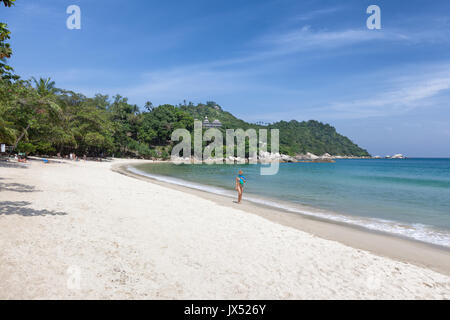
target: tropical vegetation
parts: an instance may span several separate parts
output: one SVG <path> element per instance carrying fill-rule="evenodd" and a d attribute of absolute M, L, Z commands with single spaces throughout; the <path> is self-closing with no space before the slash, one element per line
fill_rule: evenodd
<path fill-rule="evenodd" d="M 128 99 L 119 95 L 111 97 L 100 94 L 90 97 L 71 91 L 57 88 L 55 82 L 48 78 L 22 80 L 7 63 L 13 52 L 8 42 L 11 34 L 5 23 L 0 23 L 0 142 L 10 145 L 13 152 L 43 155 L 66 155 L 70 153 L 91 156 L 112 156 L 150 158 L 168 158 L 172 147 L 171 134 L 176 128 L 184 128 L 192 132 L 194 119 L 203 120 L 206 116 L 211 120 L 219 119 L 222 124 L 221 130 L 242 128 L 243 129 L 278 128 L 280 132 L 280 152 L 292 155 L 302 153 L 366 156 L 368 153 L 340 134 L 330 125 L 311 120 L 306 122 L 291 121 L 287 122 L 283 121 L 263 126 L 246 122 L 223 110 L 216 102 L 210 101 L 205 104 L 181 103 L 177 106 L 165 104 L 154 107 L 150 101 L 141 108 L 134 104 L 129 103 Z M 15 0 L 0 0 L 7 8 L 13 4 Z"/>

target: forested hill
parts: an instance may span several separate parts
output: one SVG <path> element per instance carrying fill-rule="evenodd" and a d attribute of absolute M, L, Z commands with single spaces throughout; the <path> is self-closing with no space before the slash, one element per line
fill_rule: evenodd
<path fill-rule="evenodd" d="M 336 132 L 336 129 L 331 125 L 312 120 L 300 122 L 293 120 L 288 122 L 284 121 L 274 123 L 269 126 L 280 130 L 280 150 L 287 154 L 295 154 L 300 153 L 304 154 L 308 152 L 318 155 L 322 155 L 326 153 L 333 155 L 369 156 L 370 154 L 346 137 Z"/>
<path fill-rule="evenodd" d="M 64 90 L 56 87 L 55 82 L 50 79 L 21 79 L 7 62 L 13 53 L 9 43 L 11 33 L 4 22 L 0 24 L 0 142 L 10 146 L 9 153 L 18 152 L 41 155 L 66 155 L 70 153 L 91 156 L 107 156 L 111 155 L 150 158 L 168 158 L 172 147 L 171 134 L 175 129 L 184 128 L 192 132 L 194 119 L 203 120 L 206 115 L 212 121 L 219 119 L 223 125 L 221 129 L 278 128 L 280 132 L 280 153 L 292 155 L 309 152 L 319 155 L 326 153 L 333 155 L 368 156 L 367 151 L 359 147 L 347 138 L 337 133 L 333 127 L 316 121 L 301 122 L 293 121 L 287 122 L 283 121 L 264 126 L 245 122 L 237 118 L 212 101 L 202 104 L 195 105 L 185 102 L 177 106 L 166 104 L 155 107 L 148 101 L 142 110 L 136 105 L 128 103 L 128 99 L 119 95 L 110 98 L 106 95 L 98 94 L 90 98 L 70 90 Z M 0 0 L 7 7 L 14 5 L 14 0 Z"/>
<path fill-rule="evenodd" d="M 289 155 L 312 153 L 318 155 L 322 155 L 326 153 L 333 155 L 369 156 L 369 153 L 354 143 L 348 138 L 336 132 L 336 130 L 333 126 L 313 120 L 299 122 L 295 120 L 275 122 L 266 126 L 248 123 L 242 120 L 237 118 L 230 113 L 225 111 L 213 102 L 208 102 L 206 105 L 200 104 L 196 106 L 192 105 L 181 105 L 180 108 L 188 113 L 195 119 L 203 120 L 206 116 L 211 121 L 218 119 L 222 124 L 223 129 L 231 129 L 240 128 L 244 129 L 253 128 L 276 128 L 280 130 L 280 152 Z"/>
<path fill-rule="evenodd" d="M 188 113 L 195 119 L 202 120 L 206 117 L 211 121 L 216 119 L 222 122 L 222 129 L 232 129 L 241 128 L 245 130 L 249 128 L 256 127 L 242 120 L 237 118 L 229 112 L 222 110 L 222 108 L 214 102 L 207 102 L 207 104 L 199 104 L 196 106 L 192 104 L 186 105 L 180 105 L 180 109 Z"/>
<path fill-rule="evenodd" d="M 171 134 L 176 128 L 184 128 L 192 132 L 194 119 L 203 120 L 206 116 L 212 121 L 219 119 L 223 125 L 221 129 L 277 128 L 280 130 L 280 153 L 292 155 L 309 152 L 319 155 L 326 153 L 333 155 L 366 156 L 368 153 L 337 132 L 332 126 L 315 121 L 300 122 L 294 121 L 287 122 L 283 121 L 263 126 L 249 123 L 237 118 L 213 102 L 195 105 L 191 103 L 175 106 L 166 104 L 155 107 L 148 101 L 145 106 L 145 111 L 140 110 L 138 106 L 129 104 L 127 99 L 118 95 L 111 99 L 105 95 L 97 94 L 93 99 L 71 91 L 54 88 L 55 83 L 47 79 L 28 81 L 19 80 L 13 81 L 2 79 L 0 83 L 0 142 L 13 146 L 14 151 L 30 154 L 51 156 L 58 154 L 65 155 L 71 153 L 80 155 L 156 158 L 168 158 L 172 149 Z"/>

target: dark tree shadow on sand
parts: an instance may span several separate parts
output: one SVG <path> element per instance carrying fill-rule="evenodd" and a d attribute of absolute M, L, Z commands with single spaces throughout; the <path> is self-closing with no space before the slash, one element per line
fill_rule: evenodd
<path fill-rule="evenodd" d="M 19 192 L 23 193 L 32 192 L 36 192 L 40 190 L 36 190 L 34 186 L 27 185 L 18 183 L 6 183 L 0 182 L 0 192 L 3 191 Z"/>
<path fill-rule="evenodd" d="M 14 163 L 2 161 L 0 161 L 0 167 L 13 168 L 20 168 L 27 169 L 28 167 L 28 165 L 19 163 Z"/>
<path fill-rule="evenodd" d="M 67 215 L 67 213 L 63 212 L 50 211 L 45 209 L 41 210 L 37 210 L 32 208 L 26 207 L 32 203 L 25 201 L 4 201 L 0 203 L 0 216 L 5 215 L 13 215 L 13 214 L 25 216 L 39 216 L 54 215 L 52 216 L 59 215 Z"/>

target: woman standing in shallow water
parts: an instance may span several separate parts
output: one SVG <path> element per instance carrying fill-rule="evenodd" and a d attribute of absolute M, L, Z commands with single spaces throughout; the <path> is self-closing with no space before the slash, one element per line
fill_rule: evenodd
<path fill-rule="evenodd" d="M 242 170 L 239 170 L 239 174 L 237 178 L 236 176 L 236 185 L 235 187 L 238 192 L 238 202 L 236 203 L 240 203 L 242 199 L 242 196 L 244 187 L 244 183 L 246 183 L 246 180 L 243 174 Z"/>

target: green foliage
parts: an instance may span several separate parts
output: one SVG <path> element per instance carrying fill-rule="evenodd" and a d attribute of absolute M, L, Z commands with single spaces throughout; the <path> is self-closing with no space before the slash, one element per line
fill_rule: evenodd
<path fill-rule="evenodd" d="M 164 150 L 163 152 L 162 150 L 161 157 L 163 160 L 168 160 L 170 157 L 170 153 L 169 155 L 168 151 Z"/>
<path fill-rule="evenodd" d="M 245 130 L 252 128 L 256 130 L 263 128 L 280 130 L 280 153 L 292 155 L 310 152 L 317 155 L 328 153 L 332 155 L 343 155 L 368 156 L 369 153 L 355 144 L 348 138 L 337 133 L 334 127 L 314 120 L 300 122 L 293 120 L 289 122 L 282 121 L 266 126 L 251 124 L 237 118 L 230 113 L 225 111 L 214 102 L 208 102 L 207 104 L 189 105 L 184 104 L 179 106 L 181 110 L 186 111 L 198 120 L 202 120 L 207 116 L 210 121 L 217 119 L 221 121 L 222 125 L 221 131 L 224 133 L 226 129 L 231 128 L 232 129 L 241 128 Z M 270 152 L 270 135 L 267 140 L 269 144 L 268 148 Z M 248 156 L 248 145 L 246 151 Z"/>
<path fill-rule="evenodd" d="M 38 94 L 43 97 L 50 95 L 56 92 L 57 89 L 55 87 L 55 83 L 53 80 L 52 82 L 50 78 L 45 79 L 41 78 L 37 81 L 36 78 L 32 77 L 32 79 L 35 85 L 35 88 Z"/>
<path fill-rule="evenodd" d="M 208 104 L 199 104 L 195 107 L 191 102 L 187 105 L 179 105 L 180 109 L 188 113 L 195 119 L 202 121 L 206 116 L 211 121 L 218 119 L 222 124 L 222 130 L 228 129 L 232 129 L 241 128 L 245 130 L 255 126 L 253 126 L 246 122 L 237 118 L 230 113 L 222 110 L 222 108 L 214 102 L 208 102 Z"/>
<path fill-rule="evenodd" d="M 334 127 L 314 120 L 300 122 L 293 120 L 288 122 L 282 121 L 271 124 L 268 128 L 278 128 L 280 131 L 280 152 L 288 154 L 304 154 L 308 152 L 318 155 L 326 153 L 333 155 L 343 155 L 368 156 L 369 153 L 355 144 L 348 138 L 337 133 Z"/>
<path fill-rule="evenodd" d="M 14 5 L 15 0 L 1 0 L 1 2 L 3 2 L 6 7 L 10 7 L 10 6 Z"/>
<path fill-rule="evenodd" d="M 17 146 L 17 150 L 19 153 L 23 153 L 27 154 L 35 152 L 36 148 L 37 147 L 28 142 L 19 142 Z"/>
<path fill-rule="evenodd" d="M 18 80 L 19 77 L 13 74 L 13 68 L 7 64 L 6 59 L 10 58 L 12 54 L 12 50 L 9 43 L 5 42 L 10 39 L 10 31 L 9 31 L 6 23 L 0 22 L 0 79 L 4 79 L 10 81 L 14 80 Z M 15 0 L 1 0 L 6 7 L 10 7 L 14 4 Z"/>
<path fill-rule="evenodd" d="M 5 80 L 0 80 L 0 142 L 17 146 L 17 151 L 50 155 L 74 153 L 79 155 L 98 156 L 114 155 L 147 158 L 169 158 L 171 132 L 175 129 L 182 128 L 193 130 L 193 118 L 187 113 L 171 105 L 163 105 L 146 112 L 141 112 L 137 106 L 129 104 L 126 98 L 116 95 L 111 102 L 109 97 L 104 95 L 97 95 L 93 98 L 88 98 L 83 95 L 71 91 L 55 89 L 55 84 L 49 79 L 32 80 L 33 87 L 29 81 L 10 82 Z"/>
<path fill-rule="evenodd" d="M 11 102 L 12 94 L 12 90 L 9 85 L 6 81 L 0 80 L 0 142 L 11 144 L 13 144 L 16 138 L 16 132 L 14 122 L 10 121 L 8 115 L 11 114 L 12 105 Z"/>
<path fill-rule="evenodd" d="M 10 80 L 17 78 L 12 73 L 14 69 L 7 64 L 6 59 L 10 58 L 12 54 L 12 50 L 9 43 L 5 42 L 10 38 L 10 32 L 7 28 L 7 24 L 0 22 L 0 78 Z"/>
<path fill-rule="evenodd" d="M 49 79 L 34 80 L 35 87 L 27 81 L 8 82 L 3 79 L 0 83 L 0 140 L 9 144 L 17 144 L 17 150 L 48 155 L 75 153 L 79 155 L 103 156 L 112 155 L 145 158 L 168 158 L 172 147 L 171 134 L 175 129 L 184 128 L 192 133 L 194 118 L 203 119 L 206 115 L 210 120 L 219 119 L 223 125 L 221 130 L 225 139 L 225 129 L 276 128 L 280 129 L 280 152 L 291 155 L 309 152 L 320 155 L 326 153 L 334 155 L 352 155 L 361 156 L 368 155 L 367 151 L 360 148 L 345 137 L 337 133 L 332 126 L 311 120 L 306 122 L 290 121 L 280 121 L 267 127 L 251 124 L 237 118 L 214 103 L 176 106 L 166 104 L 155 107 L 148 105 L 147 111 L 142 112 L 136 105 L 129 104 L 127 99 L 118 95 L 110 101 L 107 95 L 98 95 L 92 98 L 71 91 L 56 90 L 53 82 Z M 247 156 L 249 147 L 247 140 L 246 147 Z"/>
<path fill-rule="evenodd" d="M 13 124 L 10 122 L 8 122 L 1 118 L 1 114 L 0 116 L 0 142 L 2 142 L 8 144 L 13 144 L 16 138 L 16 134 L 14 129 L 12 128 Z"/>
<path fill-rule="evenodd" d="M 186 129 L 192 132 L 193 128 L 193 118 L 187 113 L 174 106 L 166 104 L 153 109 L 145 115 L 143 124 L 152 135 L 153 136 L 152 143 L 159 145 L 165 145 L 169 144 L 172 132 L 176 129 Z"/>
<path fill-rule="evenodd" d="M 146 102 L 143 113 L 136 105 L 129 104 L 127 98 L 117 95 L 111 101 L 107 95 L 96 94 L 94 98 L 88 98 L 81 94 L 55 88 L 55 82 L 50 79 L 38 79 L 33 78 L 29 81 L 23 81 L 13 74 L 13 69 L 5 63 L 12 54 L 11 46 L 6 41 L 10 39 L 10 33 L 5 23 L 0 23 L 0 142 L 14 145 L 20 152 L 43 154 L 47 155 L 75 153 L 79 155 L 105 156 L 110 155 L 168 159 L 172 148 L 171 135 L 175 129 L 184 128 L 192 133 L 194 119 L 202 120 L 207 116 L 211 121 L 218 119 L 222 124 L 221 130 L 224 137 L 225 129 L 276 128 L 280 129 L 280 153 L 292 154 L 311 152 L 316 154 L 349 155 L 363 156 L 368 154 L 366 150 L 360 148 L 345 137 L 337 133 L 332 126 L 311 120 L 306 122 L 281 121 L 267 127 L 248 123 L 223 110 L 216 102 L 212 101 L 194 106 L 192 102 L 181 104 L 177 106 L 166 104 L 155 107 L 150 101 Z M 7 8 L 14 4 L 14 0 L 0 0 Z M 246 151 L 247 157 L 249 147 L 246 141 Z"/>
<path fill-rule="evenodd" d="M 32 151 L 42 155 L 46 155 L 55 154 L 56 149 L 54 147 L 51 142 L 46 142 L 40 141 L 42 142 L 37 142 L 36 146 L 35 144 L 35 149 Z"/>
<path fill-rule="evenodd" d="M 276 128 L 280 129 L 280 152 L 291 155 L 309 152 L 320 155 L 326 153 L 334 155 L 352 155 L 361 156 L 368 155 L 367 151 L 360 148 L 345 137 L 337 133 L 332 126 L 311 120 L 306 122 L 290 121 L 281 121 L 266 127 L 245 122 L 224 111 L 216 103 L 174 106 L 166 104 L 155 107 L 149 107 L 143 112 L 135 105 L 129 104 L 126 98 L 116 95 L 111 102 L 107 95 L 97 95 L 91 99 L 72 91 L 54 90 L 54 83 L 48 79 L 34 80 L 34 88 L 28 81 L 19 81 L 12 83 L 4 80 L 0 82 L 0 140 L 9 144 L 17 143 L 17 149 L 25 152 L 49 155 L 75 153 L 79 155 L 102 156 L 112 155 L 145 158 L 168 158 L 172 147 L 171 134 L 175 129 L 184 128 L 192 133 L 194 118 L 203 119 L 206 115 L 210 120 L 217 119 L 223 123 L 221 130 L 225 139 L 225 129 Z M 247 140 L 246 147 L 247 156 L 249 147 Z"/>
<path fill-rule="evenodd" d="M 105 156 L 110 155 L 168 159 L 172 147 L 171 134 L 175 129 L 184 128 L 192 132 L 194 119 L 203 120 L 206 116 L 212 121 L 216 119 L 221 120 L 224 139 L 226 129 L 275 128 L 280 129 L 280 152 L 291 155 L 309 152 L 320 155 L 326 153 L 334 155 L 347 155 L 366 156 L 368 153 L 340 134 L 330 125 L 311 120 L 306 122 L 290 121 L 280 121 L 267 127 L 248 123 L 223 110 L 216 102 L 212 101 L 195 106 L 192 102 L 181 104 L 177 106 L 166 104 L 155 107 L 150 101 L 146 102 L 143 113 L 136 105 L 129 104 L 127 98 L 117 95 L 110 101 L 108 96 L 99 94 L 92 98 L 88 98 L 81 94 L 55 88 L 55 82 L 50 79 L 38 79 L 33 78 L 29 81 L 23 81 L 13 74 L 13 70 L 5 61 L 13 55 L 10 46 L 6 41 L 10 39 L 10 32 L 5 23 L 0 23 L 0 142 L 17 146 L 17 151 L 49 155 L 75 153 L 79 155 Z M 14 0 L 0 0 L 7 8 L 14 4 Z M 246 142 L 246 153 L 248 157 L 248 142 Z"/>

